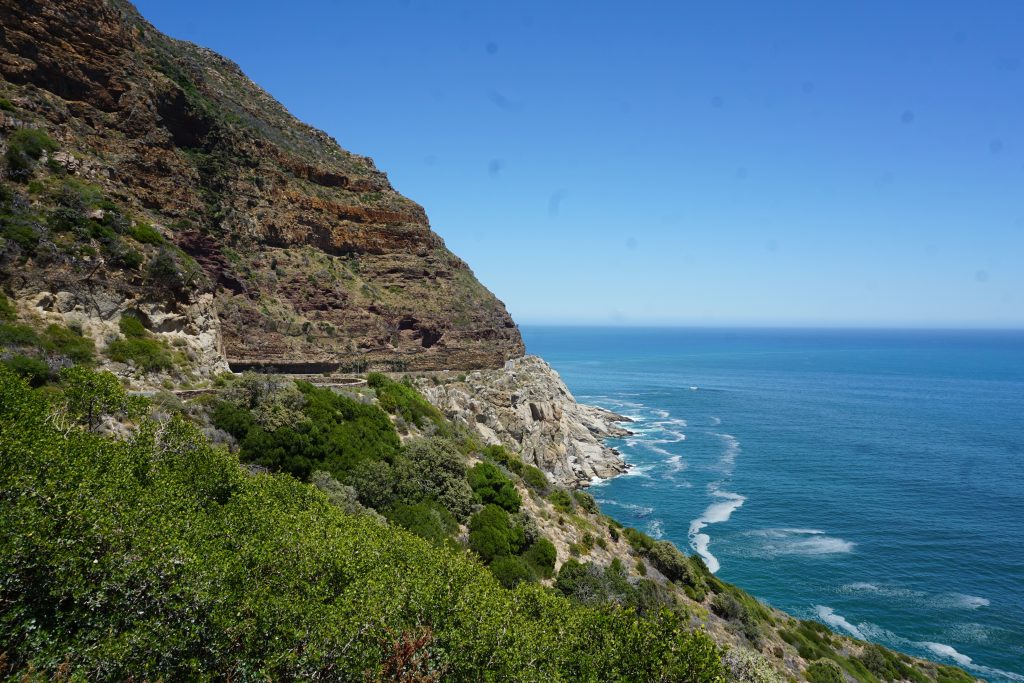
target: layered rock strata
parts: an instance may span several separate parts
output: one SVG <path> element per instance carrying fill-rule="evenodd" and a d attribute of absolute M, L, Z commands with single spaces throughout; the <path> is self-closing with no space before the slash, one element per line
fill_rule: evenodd
<path fill-rule="evenodd" d="M 371 159 L 345 151 L 330 136 L 301 122 L 243 74 L 237 65 L 209 50 L 162 35 L 123 0 L 0 0 L 0 99 L 0 143 L 17 128 L 41 128 L 60 148 L 39 165 L 97 188 L 136 219 L 146 221 L 203 268 L 203 286 L 180 292 L 165 308 L 168 315 L 186 315 L 209 292 L 218 318 L 218 347 L 235 367 L 261 367 L 417 370 L 451 368 L 494 368 L 524 352 L 519 332 L 505 308 L 431 229 L 423 208 L 397 192 Z M 97 268 L 12 259 L 3 274 L 8 290 L 21 299 L 43 293 L 52 299 L 76 297 L 79 287 L 54 283 L 63 272 L 77 285 Z M 103 297 L 147 303 L 142 276 L 107 263 L 88 284 Z M 76 300 L 61 305 L 90 312 L 90 303 Z M 49 187 L 33 199 L 45 210 Z"/>

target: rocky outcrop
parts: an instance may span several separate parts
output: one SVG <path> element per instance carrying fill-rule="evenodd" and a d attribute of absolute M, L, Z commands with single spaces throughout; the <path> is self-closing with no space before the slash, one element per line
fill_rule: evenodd
<path fill-rule="evenodd" d="M 162 35 L 123 0 L 0 0 L 0 99 L 0 140 L 17 127 L 44 129 L 60 147 L 41 167 L 95 186 L 127 213 L 147 222 L 201 266 L 218 320 L 219 342 L 229 362 L 270 367 L 309 363 L 352 369 L 374 368 L 400 370 L 495 368 L 525 352 L 518 330 L 504 307 L 432 230 L 422 207 L 399 194 L 371 159 L 345 151 L 329 136 L 298 121 L 230 61 L 206 49 Z M 7 288 L 23 298 L 53 279 L 40 259 L 16 260 L 5 275 L 18 274 L 20 282 Z M 132 272 L 121 278 L 107 271 L 111 296 L 127 296 L 140 285 Z M 187 312 L 205 291 L 179 292 L 177 312 Z M 33 197 L 43 214 L 48 193 Z M 74 288 L 48 288 L 52 297 Z"/>
<path fill-rule="evenodd" d="M 475 430 L 486 444 L 504 445 L 519 453 L 523 460 L 540 468 L 556 483 L 567 486 L 586 486 L 594 480 L 608 478 L 625 471 L 626 465 L 618 452 L 604 444 L 605 439 L 630 434 L 619 424 L 630 420 L 602 409 L 577 403 L 558 374 L 543 360 L 534 355 L 508 361 L 502 369 L 473 372 L 456 378 L 425 378 L 418 380 L 418 389 L 453 421 Z"/>

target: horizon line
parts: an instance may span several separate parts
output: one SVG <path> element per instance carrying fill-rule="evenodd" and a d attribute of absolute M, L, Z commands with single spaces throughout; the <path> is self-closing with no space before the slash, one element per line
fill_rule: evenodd
<path fill-rule="evenodd" d="M 719 324 L 682 323 L 642 323 L 556 322 L 517 322 L 517 327 L 546 328 L 634 329 L 689 330 L 754 330 L 777 331 L 789 330 L 794 331 L 901 331 L 940 332 L 1024 332 L 1024 326 L 922 325 L 842 324 L 781 324 L 731 323 Z"/>

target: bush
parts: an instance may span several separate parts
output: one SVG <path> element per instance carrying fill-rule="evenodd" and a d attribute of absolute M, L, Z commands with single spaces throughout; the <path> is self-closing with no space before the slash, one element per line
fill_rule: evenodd
<path fill-rule="evenodd" d="M 170 370 L 174 367 L 174 360 L 166 344 L 160 340 L 149 338 L 123 338 L 111 342 L 106 349 L 106 355 L 115 362 L 130 363 L 139 369 L 147 373 Z"/>
<path fill-rule="evenodd" d="M 400 504 L 394 507 L 386 516 L 393 522 L 422 538 L 435 543 L 440 543 L 452 536 L 458 527 L 458 523 L 448 510 L 435 501 L 428 499 L 413 505 L 407 504 Z"/>
<path fill-rule="evenodd" d="M 15 112 L 16 108 L 10 100 L 6 98 L 0 98 L 0 110 L 11 112 Z"/>
<path fill-rule="evenodd" d="M 523 559 L 527 562 L 537 575 L 542 578 L 548 579 L 554 577 L 554 569 L 557 558 L 557 553 L 554 544 L 546 538 L 538 538 L 526 551 L 523 555 Z"/>
<path fill-rule="evenodd" d="M 90 364 L 94 361 L 95 345 L 91 339 L 74 330 L 51 323 L 46 329 L 43 336 L 42 347 L 47 351 L 67 358 L 77 364 Z"/>
<path fill-rule="evenodd" d="M 655 567 L 671 581 L 692 585 L 696 584 L 686 557 L 669 541 L 656 541 L 647 553 Z"/>
<path fill-rule="evenodd" d="M 549 484 L 547 477 L 543 471 L 536 467 L 531 465 L 524 465 L 521 475 L 525 483 L 532 488 L 542 493 L 548 490 Z"/>
<path fill-rule="evenodd" d="M 632 527 L 623 529 L 623 534 L 635 552 L 642 553 L 650 552 L 653 548 L 655 543 L 655 539 Z"/>
<path fill-rule="evenodd" d="M 0 632 L 5 652 L 5 678 L 127 680 L 372 680 L 383 677 L 384 665 L 409 641 L 403 634 L 424 634 L 416 646 L 436 664 L 439 680 L 677 680 L 695 683 L 721 683 L 724 675 L 719 650 L 703 631 L 690 631 L 686 619 L 665 610 L 644 619 L 626 609 L 582 608 L 529 583 L 506 592 L 490 573 L 462 555 L 432 545 L 400 529 L 342 513 L 316 488 L 282 476 L 246 476 L 231 453 L 209 446 L 195 427 L 178 417 L 159 427 L 148 422 L 124 442 L 65 427 L 54 416 L 55 407 L 6 369 L 0 367 L 0 491 L 0 520 L 0 568 L 5 606 Z"/>
<path fill-rule="evenodd" d="M 0 347 L 20 347 L 27 346 L 36 347 L 41 346 L 41 340 L 35 330 L 26 325 L 7 323 L 0 323 Z"/>
<path fill-rule="evenodd" d="M 718 593 L 711 599 L 710 608 L 715 614 L 724 619 L 732 621 L 742 621 L 746 616 L 746 612 L 743 605 L 731 595 L 727 593 Z"/>
<path fill-rule="evenodd" d="M 157 246 L 162 245 L 165 241 L 163 235 L 156 229 L 148 223 L 140 222 L 135 224 L 129 229 L 128 234 L 139 243 Z"/>
<path fill-rule="evenodd" d="M 829 659 L 819 659 L 810 663 L 806 671 L 807 680 L 811 683 L 845 683 L 845 678 L 841 667 L 835 662 Z"/>
<path fill-rule="evenodd" d="M 491 444 L 487 446 L 483 449 L 482 454 L 485 458 L 493 460 L 499 463 L 515 474 L 521 475 L 525 466 L 521 459 L 515 454 L 507 450 L 504 446 Z"/>
<path fill-rule="evenodd" d="M 130 338 L 142 338 L 148 336 L 148 331 L 140 319 L 130 314 L 125 314 L 120 317 L 119 322 L 119 329 L 124 336 Z"/>
<path fill-rule="evenodd" d="M 563 489 L 555 489 L 549 494 L 548 499 L 557 510 L 564 513 L 570 513 L 574 510 L 573 500 L 569 493 Z"/>
<path fill-rule="evenodd" d="M 468 471 L 468 481 L 478 501 L 484 504 L 495 504 L 510 512 L 517 512 L 522 501 L 512 482 L 493 464 L 485 462 L 479 462 Z"/>
<path fill-rule="evenodd" d="M 577 490 L 573 492 L 573 497 L 578 505 L 586 511 L 593 514 L 599 513 L 599 508 L 597 503 L 593 496 L 584 491 Z"/>
<path fill-rule="evenodd" d="M 491 572 L 502 586 L 509 589 L 514 588 L 521 583 L 536 581 L 536 578 L 528 565 L 521 557 L 501 557 L 493 561 L 490 567 Z"/>
<path fill-rule="evenodd" d="M 469 547 L 479 555 L 485 562 L 489 563 L 498 557 L 516 554 L 521 548 L 525 539 L 521 528 L 513 524 L 507 512 L 499 506 L 490 504 L 471 518 L 469 525 Z"/>
<path fill-rule="evenodd" d="M 47 152 L 52 152 L 58 149 L 58 144 L 43 131 L 38 129 L 23 128 L 15 131 L 7 138 L 7 150 L 5 154 L 9 178 L 20 181 L 26 181 L 31 175 L 37 161 Z"/>
<path fill-rule="evenodd" d="M 369 386 L 375 389 L 381 409 L 389 413 L 401 416 L 407 423 L 423 428 L 432 423 L 437 427 L 446 427 L 446 422 L 441 412 L 414 389 L 406 384 L 393 381 L 380 373 L 369 373 L 367 382 Z"/>
<path fill-rule="evenodd" d="M 17 311 L 14 306 L 3 292 L 0 292 L 0 321 L 6 321 L 15 320 Z"/>
<path fill-rule="evenodd" d="M 464 458 L 452 442 L 442 437 L 435 436 L 427 438 L 410 440 L 404 447 L 402 455 L 408 466 L 397 470 L 406 477 L 401 481 L 396 481 L 396 489 L 406 502 L 412 502 L 424 498 L 435 500 L 458 520 L 464 520 L 468 517 L 473 505 L 474 494 L 467 479 Z"/>
<path fill-rule="evenodd" d="M 2 361 L 4 365 L 25 379 L 31 386 L 36 387 L 42 386 L 48 381 L 50 374 L 49 366 L 44 362 L 38 359 L 20 355 L 16 355 Z"/>

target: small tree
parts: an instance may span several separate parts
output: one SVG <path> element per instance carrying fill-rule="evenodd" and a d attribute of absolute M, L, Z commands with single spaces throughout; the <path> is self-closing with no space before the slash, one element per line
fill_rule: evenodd
<path fill-rule="evenodd" d="M 144 398 L 129 395 L 114 375 L 108 372 L 96 372 L 77 365 L 60 371 L 65 407 L 69 416 L 92 432 L 101 424 L 104 417 L 113 416 L 135 419 L 142 416 L 148 403 Z"/>

